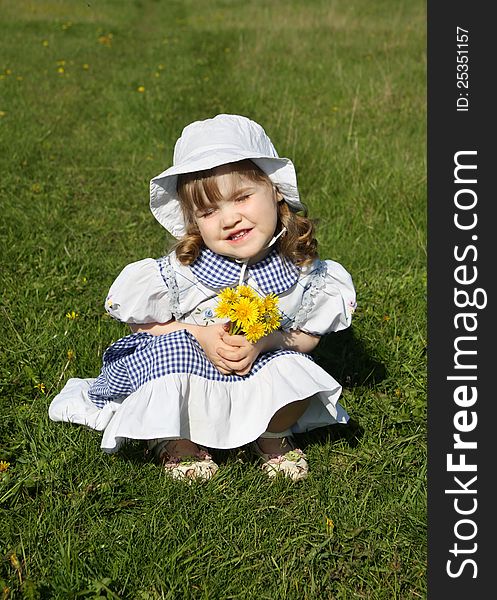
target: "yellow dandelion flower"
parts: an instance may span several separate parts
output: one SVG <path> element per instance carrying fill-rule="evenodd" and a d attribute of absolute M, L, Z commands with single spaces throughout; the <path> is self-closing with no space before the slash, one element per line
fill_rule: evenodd
<path fill-rule="evenodd" d="M 89 64 L 85 63 L 82 66 L 83 70 L 89 70 L 90 67 Z"/>
<path fill-rule="evenodd" d="M 238 324 L 245 330 L 249 324 L 253 323 L 257 320 L 258 316 L 258 311 L 257 304 L 252 300 L 248 298 L 240 298 L 233 306 L 233 319 Z"/>
<path fill-rule="evenodd" d="M 220 292 L 218 296 L 220 300 L 220 301 L 224 301 L 232 303 L 236 302 L 239 298 L 239 296 L 237 292 L 234 288 L 225 288 Z"/>
<path fill-rule="evenodd" d="M 15 552 L 12 552 L 9 557 L 10 562 L 12 566 L 15 570 L 20 572 L 21 570 L 21 564 Z"/>
<path fill-rule="evenodd" d="M 252 343 L 256 342 L 260 339 L 265 336 L 266 332 L 264 324 L 258 321 L 246 326 L 245 331 L 247 340 Z"/>
<path fill-rule="evenodd" d="M 217 306 L 215 310 L 215 314 L 218 318 L 225 319 L 231 319 L 233 308 L 233 303 L 228 300 L 221 300 Z"/>
<path fill-rule="evenodd" d="M 63 73 L 64 75 L 65 71 L 64 67 L 60 66 L 59 68 L 58 66 L 57 72 L 62 75 Z"/>
<path fill-rule="evenodd" d="M 0 472 L 4 472 L 7 471 L 10 465 L 10 463 L 2 460 L 1 462 L 0 460 Z"/>
<path fill-rule="evenodd" d="M 281 322 L 281 318 L 279 312 L 266 312 L 262 317 L 262 321 L 264 325 L 266 334 L 274 331 L 279 328 Z"/>
<path fill-rule="evenodd" d="M 248 341 L 254 343 L 266 335 L 279 328 L 281 321 L 281 315 L 277 307 L 278 299 L 276 295 L 270 294 L 266 297 L 259 296 L 255 290 L 247 285 L 240 285 L 235 288 L 225 288 L 218 295 L 218 304 L 214 312 L 218 318 L 229 319 L 231 323 L 229 333 L 233 335 L 237 334 L 245 335 Z"/>
<path fill-rule="evenodd" d="M 145 91 L 145 87 L 142 85 L 138 87 L 137 90 L 140 93 L 144 93 Z"/>
<path fill-rule="evenodd" d="M 105 45 L 109 47 L 112 45 L 112 37 L 113 37 L 112 33 L 110 33 L 106 35 L 101 35 L 98 39 L 99 43 L 103 45 Z"/>
<path fill-rule="evenodd" d="M 270 294 L 268 295 L 262 299 L 263 309 L 266 312 L 275 311 L 273 310 L 277 309 L 278 303 L 278 298 L 274 294 Z"/>
<path fill-rule="evenodd" d="M 330 518 L 326 517 L 326 528 L 328 533 L 331 534 L 333 533 L 335 525 L 334 524 L 333 520 Z"/>
<path fill-rule="evenodd" d="M 77 314 L 74 310 L 67 313 L 66 313 L 65 317 L 71 320 L 74 320 L 79 317 L 79 316 L 78 312 Z"/>
<path fill-rule="evenodd" d="M 34 389 L 38 389 L 41 393 L 45 394 L 46 390 L 46 387 L 44 383 L 39 383 L 34 386 Z"/>
<path fill-rule="evenodd" d="M 241 285 L 237 287 L 237 291 L 240 297 L 253 298 L 258 298 L 257 294 L 250 286 L 246 285 Z"/>

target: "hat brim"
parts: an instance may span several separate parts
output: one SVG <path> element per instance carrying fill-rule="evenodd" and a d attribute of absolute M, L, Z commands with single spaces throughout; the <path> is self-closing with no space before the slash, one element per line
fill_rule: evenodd
<path fill-rule="evenodd" d="M 270 157 L 252 152 L 245 152 L 240 150 L 235 153 L 233 149 L 225 150 L 216 149 L 205 152 L 194 157 L 182 164 L 172 166 L 151 180 L 150 185 L 150 207 L 153 214 L 160 224 L 168 230 L 175 238 L 182 238 L 186 233 L 184 220 L 177 191 L 177 183 L 178 175 L 207 170 L 223 165 L 247 159 L 252 160 L 271 180 L 283 196 L 284 200 L 295 210 L 304 210 L 304 205 L 300 202 L 294 165 L 290 159 Z"/>

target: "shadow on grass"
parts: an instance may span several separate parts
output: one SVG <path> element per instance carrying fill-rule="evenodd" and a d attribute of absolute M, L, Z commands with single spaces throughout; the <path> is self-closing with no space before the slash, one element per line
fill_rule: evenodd
<path fill-rule="evenodd" d="M 296 434 L 295 438 L 297 445 L 303 449 L 312 444 L 316 444 L 335 443 L 339 441 L 343 441 L 351 448 L 355 448 L 359 443 L 364 431 L 363 427 L 355 419 L 350 418 L 347 424 L 336 424 L 318 428 L 303 434 Z"/>
<path fill-rule="evenodd" d="M 362 386 L 373 387 L 385 378 L 386 372 L 384 365 L 374 359 L 362 340 L 355 335 L 352 327 L 342 331 L 325 336 L 320 340 L 319 344 L 313 354 L 316 363 L 338 380 L 345 387 L 353 387 Z"/>

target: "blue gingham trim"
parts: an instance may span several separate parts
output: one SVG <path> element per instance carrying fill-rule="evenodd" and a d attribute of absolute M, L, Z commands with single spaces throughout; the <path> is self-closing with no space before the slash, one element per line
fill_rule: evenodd
<path fill-rule="evenodd" d="M 286 354 L 300 354 L 289 350 L 278 350 L 260 355 L 254 364 L 249 374 L 244 376 L 232 375 L 226 376 L 221 374 L 208 359 L 195 338 L 185 330 L 181 330 L 157 337 L 147 333 L 132 334 L 119 340 L 108 348 L 104 354 L 102 371 L 89 390 L 89 399 L 101 409 L 109 401 L 120 401 L 146 383 L 172 374 L 194 374 L 211 381 L 226 382 L 245 381 L 256 375 L 259 370 L 274 358 Z M 302 355 L 311 360 L 310 356 Z"/>
<path fill-rule="evenodd" d="M 255 280 L 264 295 L 271 293 L 280 294 L 293 287 L 298 280 L 300 269 L 288 259 L 279 255 L 275 248 L 263 259 L 257 263 L 247 267 L 246 276 L 251 275 Z M 242 264 L 223 256 L 218 255 L 205 247 L 197 259 L 191 266 L 191 270 L 204 285 L 218 289 L 220 288 L 236 286 L 239 280 Z"/>

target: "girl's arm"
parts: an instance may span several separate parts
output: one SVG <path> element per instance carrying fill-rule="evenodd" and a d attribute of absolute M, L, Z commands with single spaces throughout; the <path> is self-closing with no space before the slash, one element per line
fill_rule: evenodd
<path fill-rule="evenodd" d="M 278 330 L 260 339 L 256 344 L 259 348 L 259 353 L 267 352 L 278 349 L 286 349 L 304 353 L 309 353 L 313 351 L 319 343 L 320 337 L 297 330 L 285 331 Z"/>

